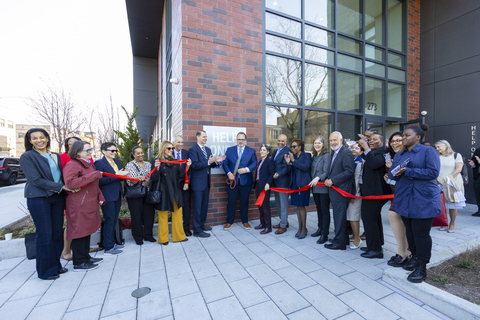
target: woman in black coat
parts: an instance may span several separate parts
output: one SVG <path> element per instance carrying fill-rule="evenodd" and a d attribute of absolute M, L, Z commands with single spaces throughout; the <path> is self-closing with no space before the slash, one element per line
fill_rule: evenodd
<path fill-rule="evenodd" d="M 180 185 L 179 181 L 184 179 L 185 175 L 185 171 L 181 168 L 180 164 L 173 164 L 161 162 L 158 160 L 172 161 L 176 160 L 173 156 L 173 144 L 169 141 L 163 141 L 160 146 L 159 157 L 151 162 L 157 169 L 151 176 L 152 185 L 150 190 L 156 190 L 158 182 L 160 184 L 159 189 L 161 193 L 161 202 L 154 207 L 158 210 L 158 242 L 163 245 L 168 245 L 169 240 L 168 219 L 168 212 L 172 212 L 172 242 L 188 241 L 184 232 L 182 218 L 183 196 L 183 190 L 188 190 L 188 184 Z M 187 167 L 188 171 L 192 161 L 188 158 Z"/>
<path fill-rule="evenodd" d="M 272 183 L 275 170 L 273 160 L 269 156 L 271 150 L 269 146 L 263 143 L 259 150 L 261 158 L 258 162 L 257 170 L 256 170 L 254 175 L 255 179 L 255 194 L 257 199 L 261 193 L 264 189 L 266 192 L 264 200 L 262 204 L 259 208 L 260 214 L 260 224 L 253 228 L 258 230 L 263 229 L 260 233 L 265 234 L 272 232 L 271 218 L 270 203 L 270 192 L 269 188 Z"/>

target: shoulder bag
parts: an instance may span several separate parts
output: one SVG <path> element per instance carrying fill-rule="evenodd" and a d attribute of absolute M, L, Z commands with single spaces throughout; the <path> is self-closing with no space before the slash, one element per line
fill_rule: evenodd
<path fill-rule="evenodd" d="M 155 205 L 160 203 L 161 201 L 161 191 L 159 190 L 160 188 L 161 180 L 159 179 L 156 184 L 155 188 L 154 189 L 156 190 L 149 190 L 146 197 L 145 201 L 149 204 Z"/>

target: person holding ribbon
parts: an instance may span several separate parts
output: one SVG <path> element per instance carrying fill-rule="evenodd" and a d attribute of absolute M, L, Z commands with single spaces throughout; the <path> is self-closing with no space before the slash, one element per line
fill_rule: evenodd
<path fill-rule="evenodd" d="M 184 231 L 187 237 L 193 236 L 190 230 L 191 210 L 191 188 L 189 187 L 188 189 L 183 191 L 183 208 L 182 206 L 183 225 Z M 179 135 L 175 135 L 173 138 L 174 151 L 173 155 L 177 161 L 189 159 L 189 151 L 183 148 L 184 144 L 183 137 Z M 185 163 L 179 165 L 184 170 L 186 165 Z M 178 182 L 181 184 L 185 184 L 185 179 Z M 189 174 L 187 173 L 187 179 Z"/>
<path fill-rule="evenodd" d="M 271 150 L 269 145 L 262 144 L 259 151 L 261 157 L 256 171 L 254 175 L 256 177 L 254 185 L 256 198 L 258 198 L 261 192 L 264 190 L 266 191 L 264 199 L 262 203 L 259 207 L 260 215 L 260 224 L 253 228 L 257 230 L 264 229 L 259 233 L 266 234 L 272 232 L 271 216 L 270 205 L 270 192 L 269 188 L 273 181 L 274 169 L 274 162 L 269 156 Z"/>
<path fill-rule="evenodd" d="M 105 203 L 102 210 L 104 220 L 103 233 L 103 239 L 104 255 L 119 255 L 123 253 L 124 246 L 119 244 L 115 244 L 114 233 L 115 224 L 119 215 L 123 194 L 121 179 L 109 176 L 105 176 L 100 179 L 99 184 L 100 188 L 105 199 Z M 115 157 L 118 151 L 116 144 L 111 142 L 106 142 L 101 145 L 101 150 L 104 155 L 102 159 L 96 161 L 95 166 L 97 170 L 104 172 L 121 176 L 126 176 L 130 173 L 122 169 L 121 166 L 120 160 L 116 159 Z"/>
<path fill-rule="evenodd" d="M 362 199 L 355 198 L 350 200 L 350 202 L 347 208 L 346 218 L 350 223 L 352 230 L 353 236 L 349 239 L 354 242 L 350 245 L 350 249 L 354 250 L 359 248 L 362 244 L 362 240 L 360 237 L 360 227 L 361 213 Z M 356 191 L 355 196 L 361 196 L 359 181 L 361 174 L 362 168 L 364 161 L 361 155 L 363 152 L 361 148 L 358 143 L 351 146 L 350 150 L 354 158 L 355 168 L 354 176 L 355 182 L 355 189 Z"/>
<path fill-rule="evenodd" d="M 158 157 L 152 161 L 152 166 L 157 168 L 151 176 L 152 185 L 151 188 L 155 190 L 155 185 L 160 183 L 161 202 L 154 207 L 158 210 L 158 242 L 163 245 L 168 245 L 169 241 L 168 214 L 171 211 L 172 231 L 172 242 L 179 242 L 188 241 L 183 228 L 182 216 L 183 196 L 183 191 L 188 189 L 188 184 L 181 185 L 179 182 L 185 178 L 185 170 L 182 170 L 180 164 L 168 162 L 177 160 L 173 156 L 174 145 L 169 141 L 164 141 L 160 144 Z M 189 158 L 186 163 L 187 172 L 192 162 Z"/>
<path fill-rule="evenodd" d="M 292 166 L 290 188 L 296 190 L 308 185 L 311 181 L 310 173 L 312 160 L 310 153 L 306 153 L 304 150 L 304 142 L 300 139 L 294 139 L 291 144 L 291 148 L 292 152 L 290 152 L 284 156 L 287 165 Z M 291 198 L 291 206 L 297 206 L 297 217 L 299 226 L 297 234 L 295 236 L 299 239 L 304 239 L 308 231 L 306 228 L 306 209 L 305 207 L 309 205 L 310 195 L 310 190 L 308 190 L 292 193 Z"/>
<path fill-rule="evenodd" d="M 146 191 L 143 196 L 137 197 L 130 197 L 126 194 L 127 203 L 131 215 L 132 227 L 132 235 L 137 245 L 142 245 L 144 241 L 154 242 L 158 241 L 152 236 L 155 212 L 154 206 L 146 202 Z M 130 156 L 133 160 L 128 163 L 125 168 L 129 173 L 128 177 L 144 180 L 148 176 L 152 169 L 151 163 L 143 161 L 144 159 L 144 152 L 141 146 L 135 146 Z M 125 180 L 127 187 L 133 187 L 139 184 L 146 189 L 149 187 L 150 181 L 150 176 L 144 181 Z"/>

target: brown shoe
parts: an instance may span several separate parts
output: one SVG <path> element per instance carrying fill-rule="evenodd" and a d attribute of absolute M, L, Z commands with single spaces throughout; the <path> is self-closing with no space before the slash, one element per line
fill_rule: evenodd
<path fill-rule="evenodd" d="M 251 228 L 250 224 L 247 222 L 248 223 L 243 223 L 243 226 L 246 228 L 244 229 L 250 230 Z"/>
<path fill-rule="evenodd" d="M 277 234 L 282 234 L 286 232 L 288 230 L 285 228 L 281 228 L 282 227 L 278 228 L 278 230 L 274 233 Z"/>
<path fill-rule="evenodd" d="M 261 234 L 267 234 L 271 232 L 272 232 L 272 230 L 267 228 L 266 228 L 259 233 Z"/>
<path fill-rule="evenodd" d="M 256 226 L 255 225 L 254 229 L 258 230 L 266 228 L 262 225 L 260 224 Z"/>
<path fill-rule="evenodd" d="M 229 230 L 232 226 L 232 224 L 227 223 L 225 224 L 223 229 L 225 230 Z"/>
<path fill-rule="evenodd" d="M 273 225 L 273 228 L 277 228 L 276 229 L 280 228 L 280 224 L 276 224 L 278 225 Z M 289 224 L 287 221 L 287 225 L 286 228 L 290 227 L 289 226 Z"/>

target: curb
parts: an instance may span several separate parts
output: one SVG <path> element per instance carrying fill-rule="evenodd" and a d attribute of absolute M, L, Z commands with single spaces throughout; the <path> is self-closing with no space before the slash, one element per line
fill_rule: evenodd
<path fill-rule="evenodd" d="M 407 277 L 410 272 L 406 271 L 401 268 L 392 268 L 386 269 L 383 273 L 382 280 L 408 294 L 433 308 L 454 319 L 480 319 L 480 306 L 479 306 L 424 282 L 417 284 L 412 283 L 407 280 Z M 435 254 L 428 265 L 428 267 L 438 266 L 443 262 L 460 254 L 470 249 L 474 249 L 480 246 L 480 239 L 477 238 L 454 247 L 447 249 Z"/>

